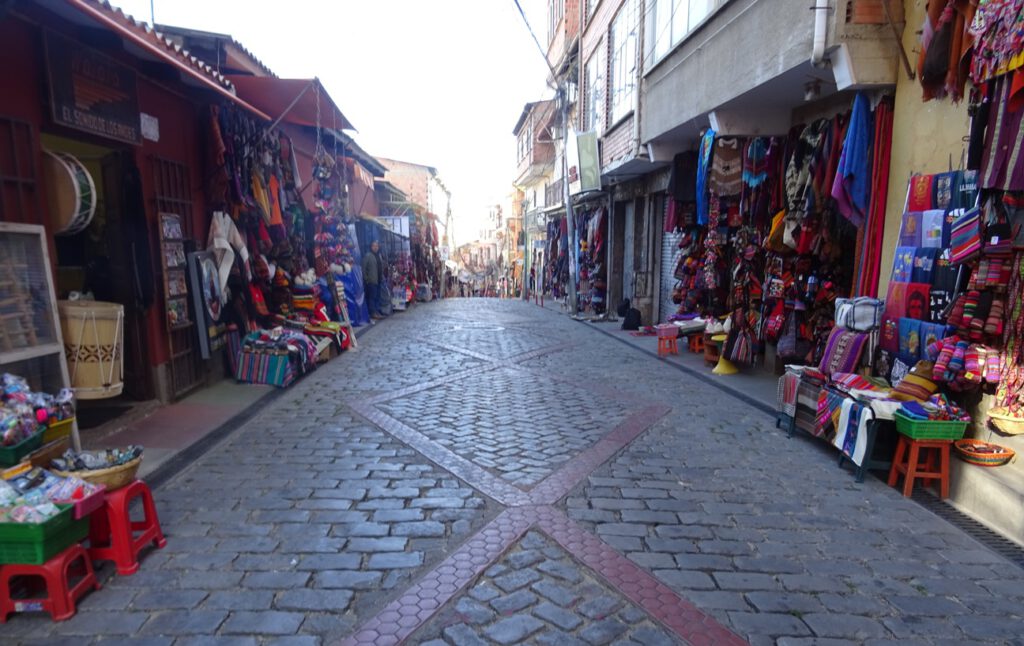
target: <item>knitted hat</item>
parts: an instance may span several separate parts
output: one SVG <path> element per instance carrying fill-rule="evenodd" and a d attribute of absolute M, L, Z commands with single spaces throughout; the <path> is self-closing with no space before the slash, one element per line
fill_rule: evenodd
<path fill-rule="evenodd" d="M 959 341 L 959 337 L 954 335 L 943 340 L 940 344 L 938 357 L 935 361 L 933 372 L 933 379 L 936 381 L 944 381 L 949 365 L 956 348 L 956 345 Z"/>
<path fill-rule="evenodd" d="M 972 344 L 968 348 L 965 354 L 965 367 L 964 378 L 970 382 L 980 382 L 982 378 L 982 362 L 985 360 L 978 357 L 984 357 L 984 355 L 980 350 L 978 345 Z"/>
<path fill-rule="evenodd" d="M 979 263 L 978 267 L 971 273 L 969 284 L 969 289 L 980 289 L 985 287 L 987 283 L 989 273 L 990 261 L 988 258 L 983 258 Z"/>
<path fill-rule="evenodd" d="M 985 333 L 991 335 L 1001 335 L 1003 331 L 1003 321 L 1004 305 L 1001 298 L 994 298 L 984 328 Z"/>
<path fill-rule="evenodd" d="M 970 325 L 973 330 L 982 331 L 991 311 L 993 300 L 993 292 L 984 291 L 980 293 L 978 303 Z"/>
<path fill-rule="evenodd" d="M 967 341 L 962 340 L 957 343 L 945 374 L 945 381 L 950 382 L 954 381 L 959 374 L 964 371 L 965 357 L 968 346 Z"/>
<path fill-rule="evenodd" d="M 957 326 L 959 328 L 965 329 L 969 327 L 975 315 L 980 297 L 980 293 L 976 290 L 972 290 L 966 293 L 963 311 L 963 318 Z"/>
<path fill-rule="evenodd" d="M 967 296 L 966 294 L 961 294 L 954 303 L 947 320 L 947 323 L 955 328 L 960 328 L 962 325 Z"/>
<path fill-rule="evenodd" d="M 984 379 L 989 383 L 997 383 L 1000 381 L 1002 369 L 1002 357 L 1000 352 L 996 349 L 988 348 L 986 354 Z"/>

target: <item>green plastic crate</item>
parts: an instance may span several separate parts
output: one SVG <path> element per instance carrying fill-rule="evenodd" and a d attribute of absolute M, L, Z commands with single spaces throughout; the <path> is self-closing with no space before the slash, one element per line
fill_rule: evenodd
<path fill-rule="evenodd" d="M 63 533 L 56 535 L 41 542 L 23 543 L 12 543 L 0 542 L 0 564 L 16 563 L 21 564 L 42 564 L 72 545 L 85 539 L 89 531 L 89 517 L 73 521 Z"/>
<path fill-rule="evenodd" d="M 23 458 L 37 449 L 42 445 L 44 432 L 37 432 L 32 436 L 13 446 L 0 447 L 0 467 L 9 467 L 19 464 Z"/>
<path fill-rule="evenodd" d="M 955 440 L 962 439 L 969 423 L 965 421 L 946 421 L 916 420 L 908 417 L 897 411 L 894 415 L 898 432 L 912 439 L 921 440 Z"/>
<path fill-rule="evenodd" d="M 71 545 L 84 539 L 89 531 L 89 517 L 73 520 L 74 506 L 61 504 L 62 512 L 43 523 L 0 523 L 0 564 L 13 563 L 42 564 Z"/>

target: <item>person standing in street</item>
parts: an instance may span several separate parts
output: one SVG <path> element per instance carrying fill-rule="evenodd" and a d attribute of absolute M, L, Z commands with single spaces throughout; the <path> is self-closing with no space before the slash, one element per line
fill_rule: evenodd
<path fill-rule="evenodd" d="M 370 251 L 362 257 L 362 269 L 368 308 L 371 319 L 376 320 L 383 318 L 380 302 L 380 283 L 384 273 L 383 266 L 379 252 L 379 245 L 378 241 L 372 241 Z"/>

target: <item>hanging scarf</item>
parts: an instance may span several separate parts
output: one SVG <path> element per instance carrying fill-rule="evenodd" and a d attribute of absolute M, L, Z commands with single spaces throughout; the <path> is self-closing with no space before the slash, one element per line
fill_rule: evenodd
<path fill-rule="evenodd" d="M 697 224 L 702 225 L 707 224 L 709 213 L 708 178 L 713 147 L 716 134 L 714 130 L 709 128 L 702 137 L 700 145 L 697 170 L 697 194 L 696 198 L 697 204 Z"/>
<path fill-rule="evenodd" d="M 768 177 L 768 153 L 769 139 L 757 136 L 749 141 L 744 154 L 742 179 L 747 186 L 753 188 L 760 186 Z"/>

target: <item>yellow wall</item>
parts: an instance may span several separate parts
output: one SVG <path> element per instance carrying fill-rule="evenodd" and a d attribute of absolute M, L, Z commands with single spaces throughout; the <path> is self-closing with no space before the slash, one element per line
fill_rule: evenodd
<path fill-rule="evenodd" d="M 959 168 L 966 144 L 962 139 L 969 134 L 969 122 L 966 100 L 956 105 L 948 99 L 923 102 L 920 81 L 908 78 L 901 65 L 896 92 L 891 160 L 879 294 L 883 299 L 886 292 L 893 262 L 909 178 L 912 173 L 937 173 L 949 170 L 952 158 L 952 169 Z M 903 34 L 903 46 L 915 67 L 920 46 L 918 33 L 925 17 L 926 0 L 905 0 L 904 5 L 907 19 Z"/>

